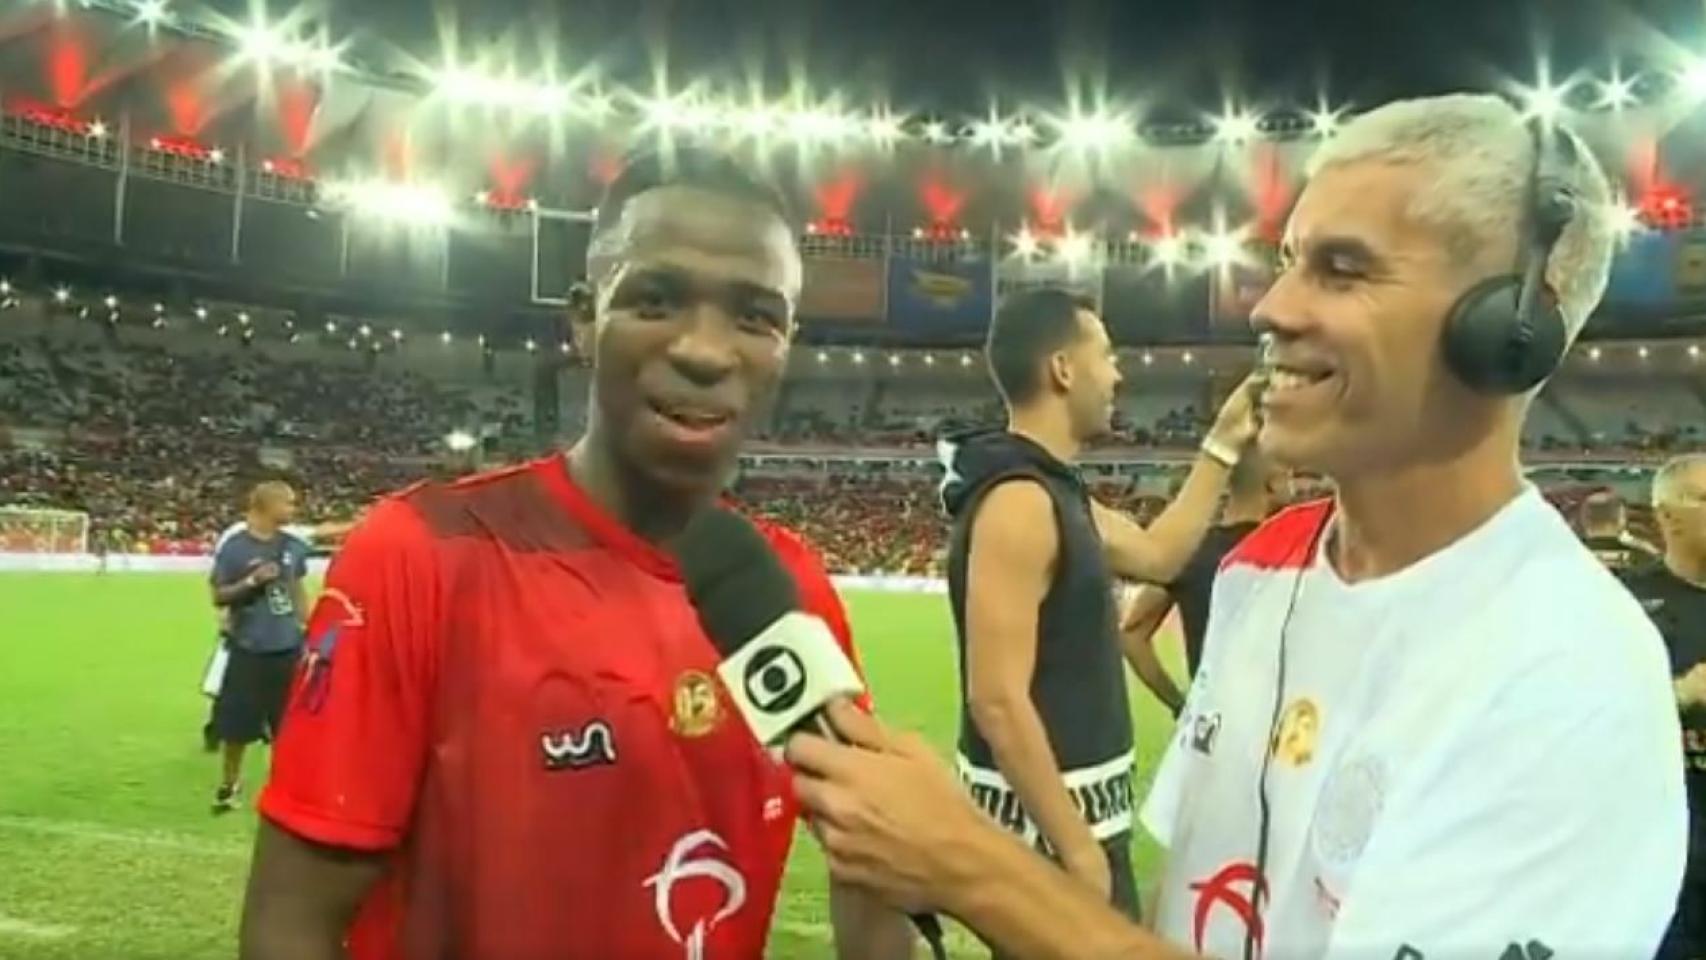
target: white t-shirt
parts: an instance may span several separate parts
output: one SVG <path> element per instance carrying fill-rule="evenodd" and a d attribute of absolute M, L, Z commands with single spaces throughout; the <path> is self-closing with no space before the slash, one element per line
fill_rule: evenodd
<path fill-rule="evenodd" d="M 1636 602 L 1593 558 L 1536 490 L 1527 490 L 1474 532 L 1399 573 L 1354 585 L 1343 582 L 1325 559 L 1331 528 L 1328 502 L 1293 508 L 1263 525 L 1228 558 L 1215 584 L 1203 662 L 1143 813 L 1144 824 L 1169 848 L 1156 924 L 1163 937 L 1215 957 L 1238 960 L 1253 929 L 1267 960 L 1507 960 L 1651 957 L 1674 909 L 1687 847 L 1687 808 L 1677 747 L 1681 734 L 1662 641 Z M 1270 895 L 1259 917 L 1253 908 L 1260 815 L 1260 771 L 1274 721 L 1281 626 L 1295 594 L 1285 648 L 1284 702 L 1267 779 L 1271 816 L 1265 871 Z"/>

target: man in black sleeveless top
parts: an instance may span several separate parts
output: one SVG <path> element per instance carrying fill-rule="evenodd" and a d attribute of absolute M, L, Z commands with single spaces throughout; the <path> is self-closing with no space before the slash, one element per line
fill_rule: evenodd
<path fill-rule="evenodd" d="M 1285 490 L 1290 474 L 1253 449 L 1247 452 L 1232 472 L 1224 508 L 1176 579 L 1163 586 L 1144 585 L 1123 613 L 1122 645 L 1141 682 L 1177 716 L 1183 703 L 1183 693 L 1165 672 L 1160 670 L 1153 649 L 1155 635 L 1168 612 L 1178 607 L 1183 634 L 1188 678 L 1195 676 L 1202 652 L 1214 579 L 1224 559 L 1250 533 L 1290 499 Z"/>
<path fill-rule="evenodd" d="M 1002 305 L 990 329 L 986 352 L 992 376 L 1008 407 L 1008 429 L 958 435 L 942 441 L 944 507 L 953 518 L 947 576 L 960 647 L 962 696 L 959 771 L 976 799 L 994 818 L 1053 856 L 1066 870 L 1135 916 L 1138 907 L 1130 865 L 1133 740 L 1112 588 L 1115 576 L 1163 584 L 1176 578 L 1207 529 L 1230 470 L 1255 431 L 1248 389 L 1239 388 L 1222 411 L 1175 502 L 1147 529 L 1092 500 L 1071 462 L 1086 443 L 1108 430 L 1120 377 L 1110 340 L 1091 302 L 1058 288 L 1018 292 Z"/>

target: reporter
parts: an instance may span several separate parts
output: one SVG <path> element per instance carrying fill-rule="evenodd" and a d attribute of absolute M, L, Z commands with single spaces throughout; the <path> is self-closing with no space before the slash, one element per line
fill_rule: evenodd
<path fill-rule="evenodd" d="M 1088 909 L 1068 879 L 1047 877 L 958 818 L 943 842 L 953 866 L 915 839 L 910 810 L 946 805 L 915 747 L 867 757 L 798 743 L 800 765 L 817 772 L 799 794 L 821 818 L 832 863 L 865 887 L 942 906 L 1002 949 L 1029 956 L 1166 956 L 1379 958 L 1652 956 L 1674 908 L 1687 844 L 1687 810 L 1675 746 L 1681 735 L 1665 650 L 1644 613 L 1519 473 L 1518 439 L 1529 402 L 1604 294 L 1613 244 L 1608 183 L 1585 147 L 1568 131 L 1527 121 L 1496 97 L 1451 96 L 1391 104 L 1355 119 L 1321 149 L 1286 230 L 1280 275 L 1254 311 L 1252 326 L 1275 341 L 1259 447 L 1284 466 L 1329 477 L 1336 499 L 1284 510 L 1239 545 L 1216 580 L 1202 665 L 1142 818 L 1168 850 L 1152 941 L 1117 918 Z"/>

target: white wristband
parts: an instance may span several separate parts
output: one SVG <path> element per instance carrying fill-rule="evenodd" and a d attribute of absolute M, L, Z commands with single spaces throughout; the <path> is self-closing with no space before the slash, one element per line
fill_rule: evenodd
<path fill-rule="evenodd" d="M 1239 453 L 1231 450 L 1211 436 L 1205 439 L 1200 446 L 1201 453 L 1230 470 L 1234 468 L 1240 459 Z"/>

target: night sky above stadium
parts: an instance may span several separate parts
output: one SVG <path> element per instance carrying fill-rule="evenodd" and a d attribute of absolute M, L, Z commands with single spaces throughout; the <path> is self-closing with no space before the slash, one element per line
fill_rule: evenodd
<path fill-rule="evenodd" d="M 1630 71 L 1664 56 L 1664 37 L 1706 45 L 1702 0 L 1330 0 L 813 0 L 480 0 L 454 4 L 463 49 L 508 37 L 524 70 L 554 46 L 556 62 L 572 70 L 594 61 L 601 76 L 641 87 L 651 85 L 654 63 L 666 59 L 672 85 L 700 77 L 764 77 L 767 89 L 785 88 L 792 75 L 860 100 L 886 96 L 900 109 L 981 112 L 995 95 L 1005 107 L 1029 100 L 1060 101 L 1073 81 L 1091 96 L 1099 83 L 1113 99 L 1143 102 L 1153 120 L 1186 120 L 1229 97 L 1269 99 L 1311 107 L 1323 92 L 1336 104 L 1376 102 L 1396 96 L 1534 80 L 1535 60 L 1543 51 L 1559 72 L 1606 69 L 1611 58 Z M 440 29 L 422 0 L 330 0 L 333 34 L 381 37 L 420 57 L 438 53 Z"/>

